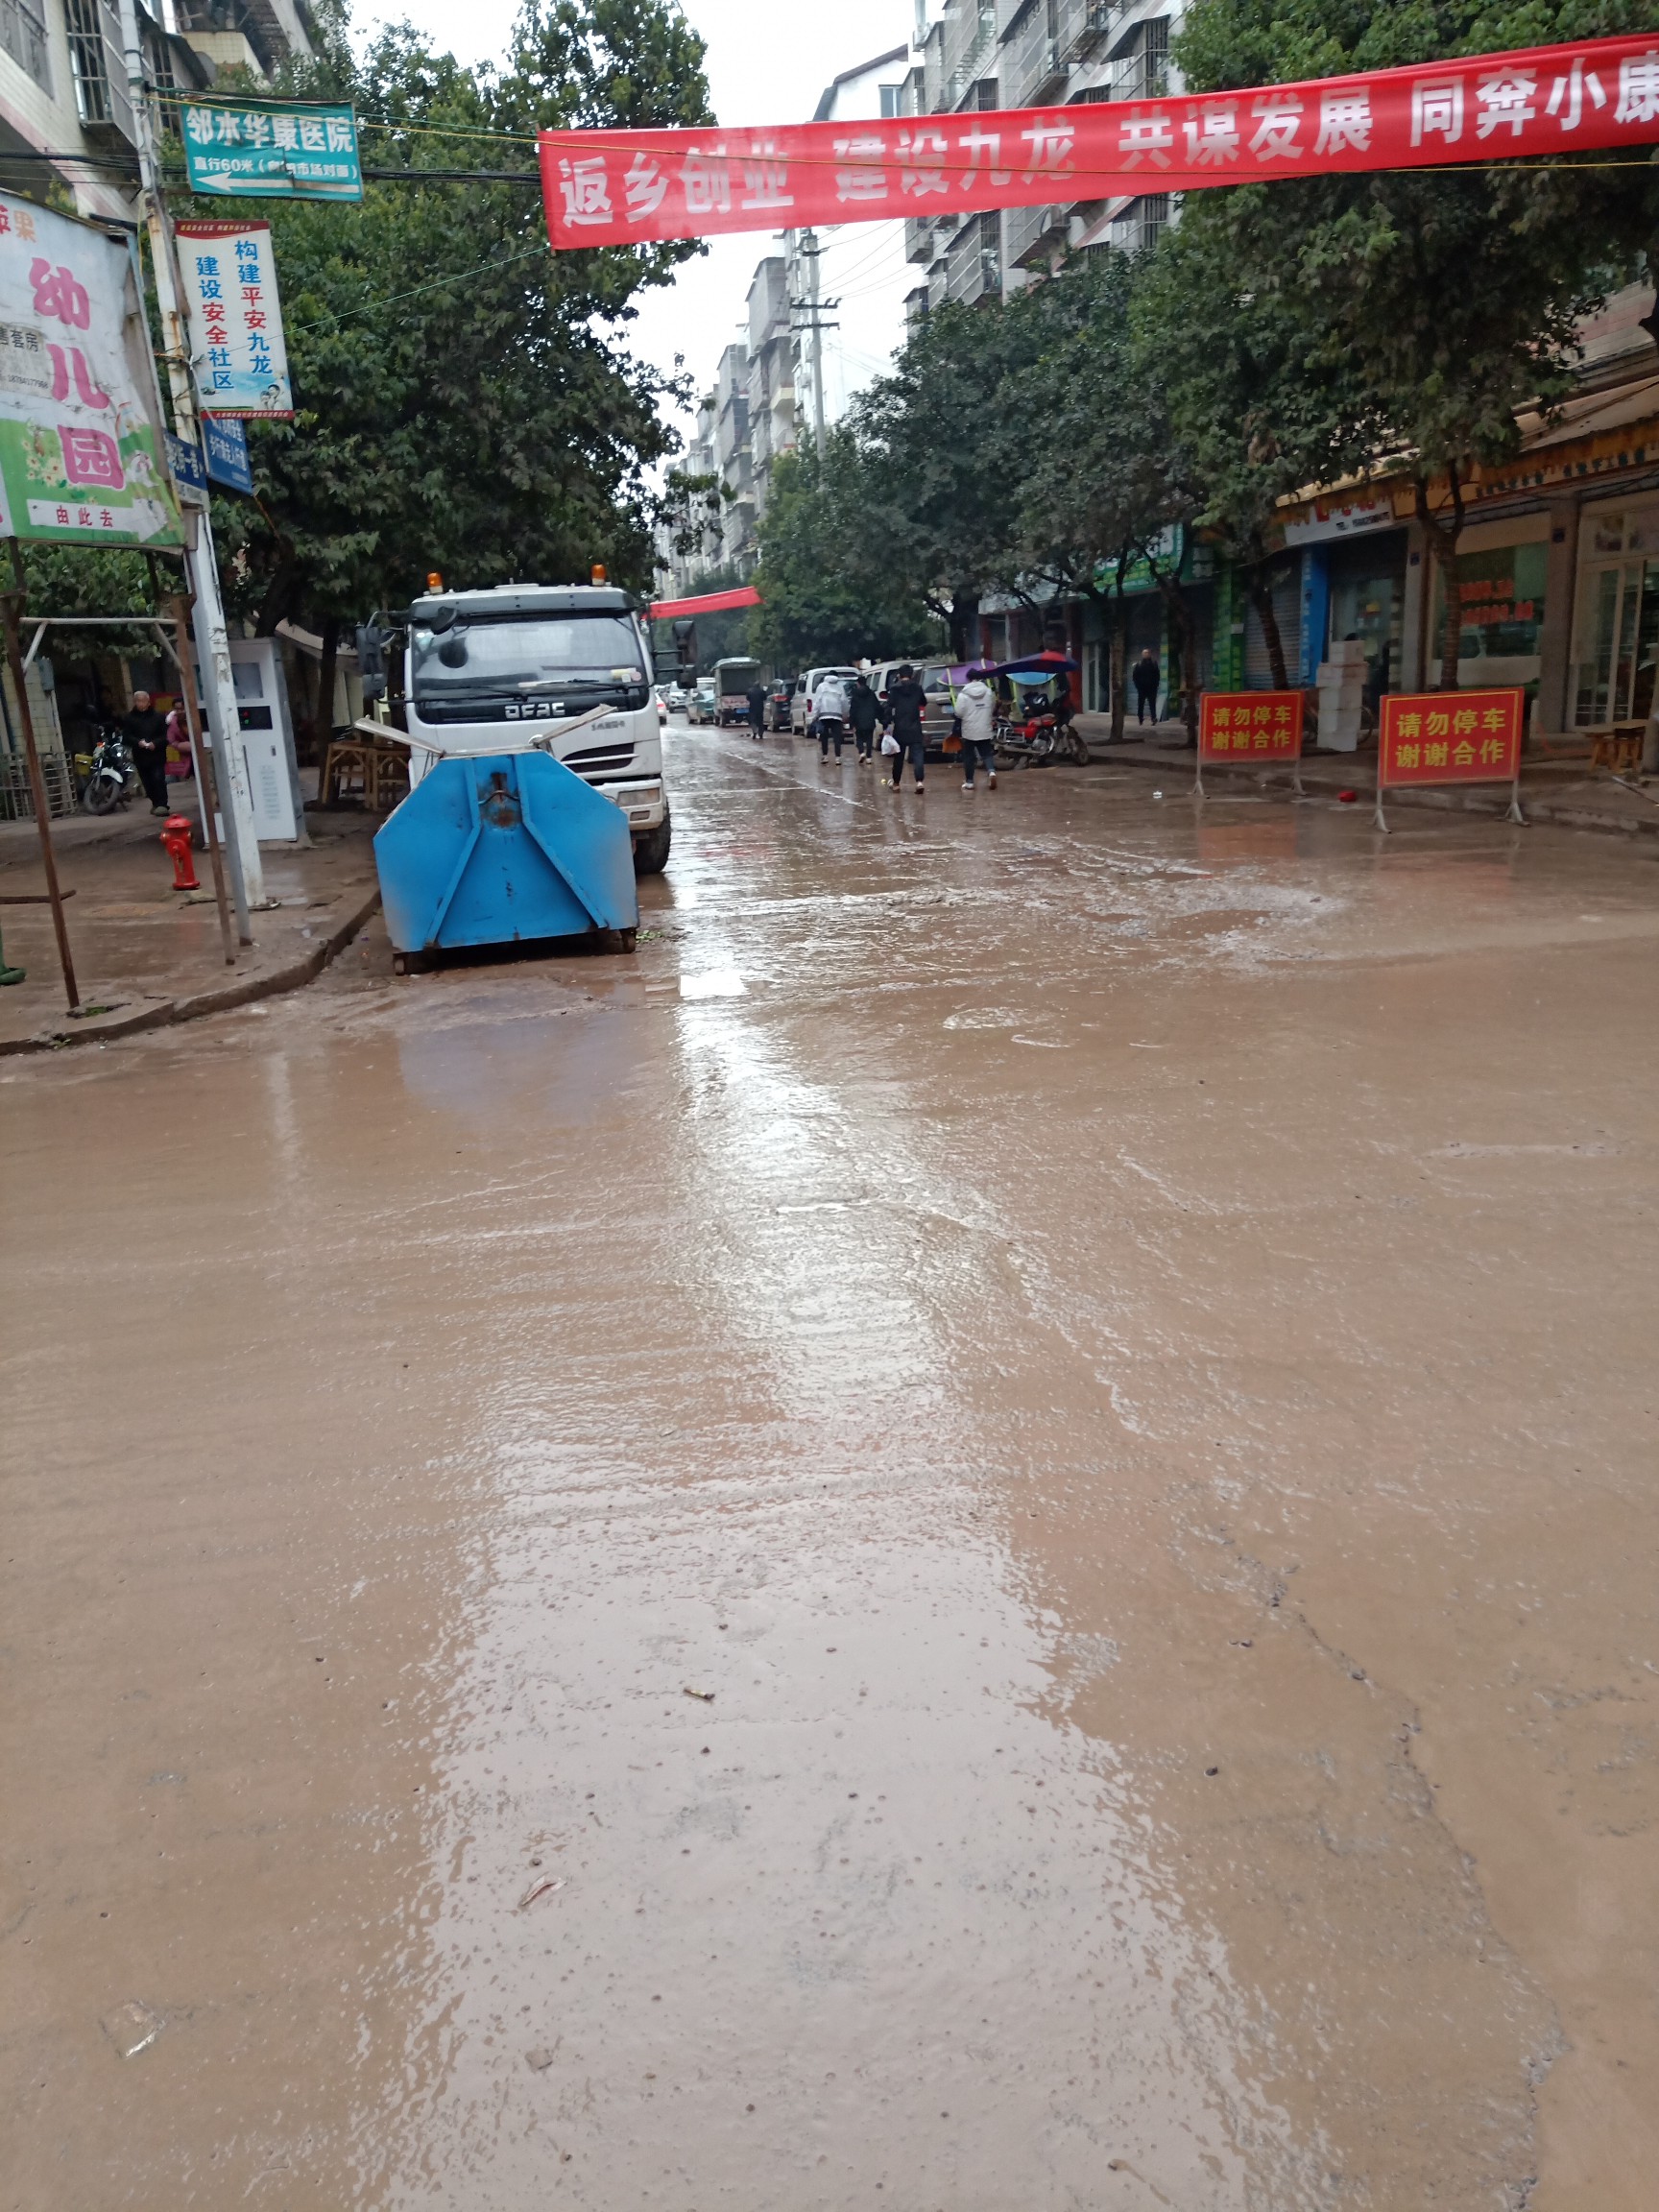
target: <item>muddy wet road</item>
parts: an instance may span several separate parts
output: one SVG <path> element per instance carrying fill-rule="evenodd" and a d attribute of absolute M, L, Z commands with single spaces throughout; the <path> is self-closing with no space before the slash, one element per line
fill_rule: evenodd
<path fill-rule="evenodd" d="M 6 1070 L 5 1763 L 0 2203 L 18 2212 L 198 2207 L 960 2212 L 1648 2212 L 1659 2160 L 1654 1406 L 1656 856 L 1610 840 L 1404 812 L 1385 842 L 1348 808 L 1155 801 L 1143 772 L 1067 770 L 898 798 L 789 744 L 693 733 L 670 738 L 678 842 L 637 953 L 394 978 L 377 936 L 308 995 L 186 1030 Z"/>

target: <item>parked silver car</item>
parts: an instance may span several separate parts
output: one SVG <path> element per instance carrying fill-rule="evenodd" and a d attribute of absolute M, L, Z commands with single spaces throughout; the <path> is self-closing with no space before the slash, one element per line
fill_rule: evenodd
<path fill-rule="evenodd" d="M 694 724 L 712 724 L 716 721 L 718 707 L 717 695 L 712 680 L 698 684 L 686 699 L 685 712 L 687 721 Z"/>
<path fill-rule="evenodd" d="M 889 685 L 896 679 L 901 666 L 911 665 L 926 695 L 923 725 L 926 752 L 935 755 L 950 733 L 955 709 L 948 665 L 940 661 L 917 656 L 876 664 L 870 673 L 870 684 L 884 707 Z"/>
<path fill-rule="evenodd" d="M 855 666 L 822 666 L 809 669 L 797 678 L 790 708 L 790 728 L 795 735 L 806 735 L 811 717 L 811 699 L 821 680 L 830 674 L 840 677 L 850 689 L 859 672 Z"/>

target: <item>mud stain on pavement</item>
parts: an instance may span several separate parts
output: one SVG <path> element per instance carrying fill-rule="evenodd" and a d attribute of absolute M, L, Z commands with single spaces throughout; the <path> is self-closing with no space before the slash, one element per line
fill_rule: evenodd
<path fill-rule="evenodd" d="M 1652 1399 L 1644 1388 L 1654 1196 L 1653 863 L 1599 842 L 1448 821 L 1378 844 L 1361 824 L 1315 808 L 1246 832 L 1095 777 L 1016 777 L 968 805 L 861 789 L 855 774 L 709 738 L 673 741 L 677 848 L 637 954 L 393 979 L 373 949 L 299 1001 L 4 1077 L 12 1301 L 7 1346 L 4 1807 L 8 2206 L 616 2207 L 1245 2212 L 1647 2212 L 1656 2131 Z"/>

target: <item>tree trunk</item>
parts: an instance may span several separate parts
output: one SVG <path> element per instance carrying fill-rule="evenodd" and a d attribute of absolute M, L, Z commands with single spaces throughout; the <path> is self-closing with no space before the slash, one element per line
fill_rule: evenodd
<path fill-rule="evenodd" d="M 978 593 L 957 589 L 952 596 L 949 622 L 951 655 L 959 663 L 978 659 L 977 643 Z"/>
<path fill-rule="evenodd" d="M 1273 688 L 1280 691 L 1289 690 L 1290 686 L 1284 651 L 1283 639 L 1273 604 L 1271 564 L 1264 560 L 1251 569 L 1247 588 L 1249 598 L 1258 614 L 1268 655 Z"/>
<path fill-rule="evenodd" d="M 1177 577 L 1161 575 L 1154 565 L 1153 573 L 1169 617 L 1171 641 L 1169 689 L 1172 695 L 1179 675 L 1181 693 L 1181 716 L 1187 732 L 1187 742 L 1196 748 L 1199 706 L 1194 628 L 1190 608 Z"/>
<path fill-rule="evenodd" d="M 1106 604 L 1106 637 L 1112 640 L 1107 652 L 1111 657 L 1111 685 L 1113 688 L 1113 744 L 1123 744 L 1123 685 L 1128 678 L 1128 640 L 1123 636 L 1123 599 L 1118 597 Z"/>
<path fill-rule="evenodd" d="M 297 574 L 297 564 L 291 553 L 285 552 L 280 555 L 263 594 L 255 621 L 255 635 L 262 637 L 274 635 L 278 623 L 289 616 L 293 611 L 292 603 Z"/>
<path fill-rule="evenodd" d="M 1440 676 L 1437 689 L 1451 691 L 1460 688 L 1459 658 L 1462 623 L 1455 570 L 1456 550 L 1466 517 L 1462 483 L 1455 461 L 1449 469 L 1453 514 L 1449 524 L 1436 517 L 1429 507 L 1427 482 L 1419 476 L 1415 486 L 1415 503 L 1418 519 L 1424 526 L 1442 576 L 1445 599 L 1440 644 Z"/>
<path fill-rule="evenodd" d="M 319 697 L 317 718 L 317 736 L 320 759 L 332 735 L 336 687 L 338 643 L 341 625 L 337 616 L 325 617 L 322 627 L 322 652 L 319 682 Z"/>

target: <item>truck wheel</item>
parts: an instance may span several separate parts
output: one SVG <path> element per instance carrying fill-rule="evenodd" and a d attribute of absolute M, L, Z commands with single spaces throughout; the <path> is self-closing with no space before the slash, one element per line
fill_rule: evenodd
<path fill-rule="evenodd" d="M 669 859 L 671 841 L 671 818 L 666 811 L 662 823 L 635 838 L 633 850 L 634 866 L 637 875 L 661 873 Z"/>

